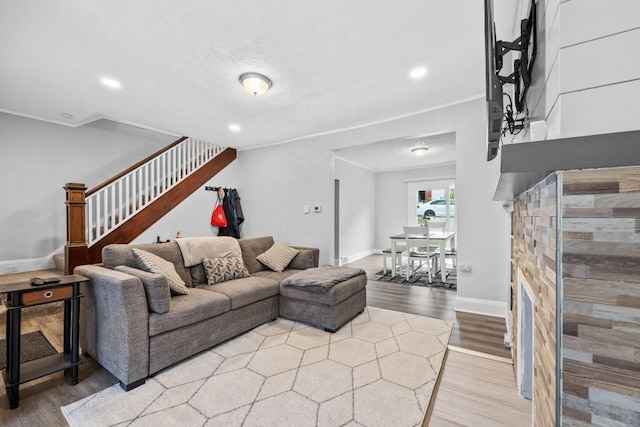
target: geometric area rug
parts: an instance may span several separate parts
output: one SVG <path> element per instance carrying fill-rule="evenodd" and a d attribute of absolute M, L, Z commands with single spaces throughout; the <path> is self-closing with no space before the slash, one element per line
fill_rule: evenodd
<path fill-rule="evenodd" d="M 444 283 L 441 279 L 441 276 L 439 272 L 433 275 L 432 280 L 429 282 L 428 267 L 425 263 L 425 265 L 417 269 L 410 275 L 409 279 L 406 279 L 406 267 L 402 266 L 400 271 L 392 278 L 390 269 L 386 271 L 381 270 L 376 273 L 368 275 L 368 279 L 376 281 L 396 283 L 408 285 L 436 288 L 442 288 L 448 290 L 457 289 L 457 273 L 455 269 L 449 270 Z"/>
<path fill-rule="evenodd" d="M 280 319 L 267 323 L 160 372 L 140 387 L 125 393 L 117 384 L 60 409 L 71 426 L 313 426 L 421 426 L 440 370 L 452 327 L 452 322 L 367 306 L 364 312 L 332 334 L 299 322 Z"/>

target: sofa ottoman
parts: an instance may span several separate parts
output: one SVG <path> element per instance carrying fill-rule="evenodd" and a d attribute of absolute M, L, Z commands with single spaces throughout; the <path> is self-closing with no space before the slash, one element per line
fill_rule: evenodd
<path fill-rule="evenodd" d="M 292 320 L 305 322 L 330 332 L 335 332 L 344 324 L 363 311 L 366 305 L 366 292 L 367 276 L 363 270 L 345 267 L 336 267 L 326 266 L 324 267 L 308 269 L 285 278 L 280 285 L 280 303 L 279 312 L 281 317 Z"/>

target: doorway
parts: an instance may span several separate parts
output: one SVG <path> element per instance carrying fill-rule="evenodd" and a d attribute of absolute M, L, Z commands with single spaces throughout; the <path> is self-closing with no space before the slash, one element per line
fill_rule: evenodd
<path fill-rule="evenodd" d="M 408 224 L 413 225 L 426 225 L 430 222 L 445 222 L 445 230 L 450 231 L 455 231 L 456 226 L 455 179 L 446 179 L 444 180 L 429 180 L 410 182 L 408 184 Z"/>

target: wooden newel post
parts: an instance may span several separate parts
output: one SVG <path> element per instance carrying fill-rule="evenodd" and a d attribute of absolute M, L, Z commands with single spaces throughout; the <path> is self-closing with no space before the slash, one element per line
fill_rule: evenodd
<path fill-rule="evenodd" d="M 87 187 L 81 183 L 68 183 L 63 187 L 66 191 L 67 235 L 67 241 L 65 247 L 65 274 L 73 274 L 73 270 L 76 266 L 83 265 L 88 263 L 88 248 L 86 240 L 85 201 L 85 194 Z"/>

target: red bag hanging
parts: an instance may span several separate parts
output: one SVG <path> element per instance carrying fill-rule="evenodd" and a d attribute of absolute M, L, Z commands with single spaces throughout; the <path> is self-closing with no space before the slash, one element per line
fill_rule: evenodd
<path fill-rule="evenodd" d="M 227 227 L 227 220 L 224 211 L 223 207 L 220 203 L 220 199 L 218 199 L 217 204 L 212 214 L 211 221 L 211 226 L 223 227 Z"/>

